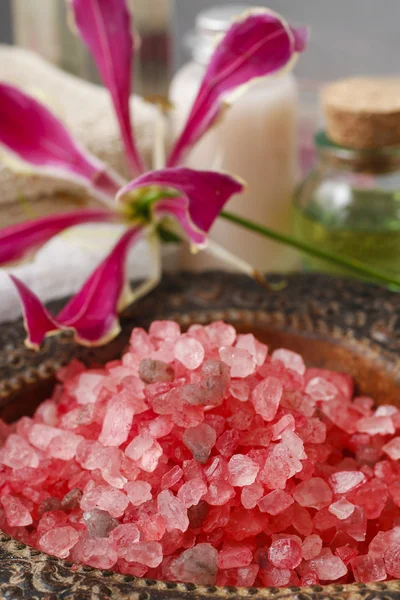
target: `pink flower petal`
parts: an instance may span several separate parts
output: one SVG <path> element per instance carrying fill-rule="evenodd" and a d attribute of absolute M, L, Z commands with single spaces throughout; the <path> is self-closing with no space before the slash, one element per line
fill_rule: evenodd
<path fill-rule="evenodd" d="M 37 349 L 40 345 L 46 335 L 56 331 L 60 328 L 45 308 L 39 299 L 24 283 L 11 274 L 10 277 L 14 284 L 19 295 L 24 316 L 25 327 L 28 332 L 28 337 L 25 344 L 29 347 Z"/>
<path fill-rule="evenodd" d="M 236 179 L 226 174 L 207 171 L 198 171 L 181 167 L 149 172 L 136 179 L 120 190 L 117 196 L 117 202 L 128 203 L 137 201 L 143 189 L 155 186 L 159 187 L 167 192 L 176 191 L 177 197 L 161 199 L 154 204 L 154 213 L 159 216 L 170 215 L 179 221 L 189 239 L 195 244 L 201 246 L 206 242 L 206 235 L 218 215 L 231 196 L 242 191 L 243 185 Z"/>
<path fill-rule="evenodd" d="M 216 49 L 204 77 L 198 94 L 183 130 L 173 149 L 168 161 L 168 166 L 173 167 L 182 162 L 189 149 L 216 123 L 233 97 L 233 93 L 253 80 L 279 71 L 290 64 L 296 53 L 304 50 L 306 39 L 305 29 L 294 30 L 278 15 L 266 9 L 256 9 L 245 13 L 243 18 L 234 22 Z"/>
<path fill-rule="evenodd" d="M 106 166 L 101 161 L 84 150 L 77 141 L 73 139 L 64 126 L 51 112 L 36 100 L 11 85 L 0 83 L 0 143 L 18 158 L 42 171 L 62 178 L 76 180 L 77 183 L 88 186 L 103 197 L 109 198 L 113 196 L 121 185 L 121 181 L 118 175 L 110 172 Z"/>
<path fill-rule="evenodd" d="M 91 52 L 103 81 L 109 90 L 117 117 L 122 138 L 128 159 L 134 175 L 144 172 L 144 165 L 134 142 L 131 125 L 129 101 L 131 84 L 133 44 L 131 33 L 131 19 L 125 0 L 70 0 L 76 24 L 82 38 Z"/>
<path fill-rule="evenodd" d="M 30 221 L 20 223 L 0 230 L 0 265 L 20 259 L 44 244 L 55 235 L 68 228 L 81 224 L 91 222 L 104 222 L 116 220 L 117 214 L 110 211 L 100 210 L 83 210 L 57 214 L 44 217 Z"/>
<path fill-rule="evenodd" d="M 308 43 L 309 37 L 309 27 L 302 27 L 296 28 L 290 27 L 292 33 L 294 37 L 294 41 L 295 47 L 294 45 L 295 52 L 300 53 L 304 51 Z"/>
<path fill-rule="evenodd" d="M 76 339 L 81 343 L 87 345 L 102 345 L 114 337 L 119 333 L 118 311 L 126 307 L 130 301 L 129 293 L 124 295 L 126 282 L 125 264 L 130 247 L 141 236 L 142 228 L 130 228 L 119 240 L 111 252 L 97 268 L 85 283 L 81 289 L 57 316 L 57 320 L 63 327 L 75 329 Z"/>
<path fill-rule="evenodd" d="M 46 336 L 60 330 L 74 330 L 77 341 L 83 345 L 91 346 L 105 344 L 119 333 L 118 311 L 124 308 L 129 302 L 129 295 L 125 293 L 125 264 L 128 252 L 132 243 L 137 240 L 142 231 L 139 227 L 125 232 L 111 252 L 96 269 L 76 295 L 55 318 L 51 316 L 38 298 L 28 287 L 14 276 L 10 276 L 15 285 L 21 301 L 28 337 L 25 343 L 32 348 L 38 348 Z"/>

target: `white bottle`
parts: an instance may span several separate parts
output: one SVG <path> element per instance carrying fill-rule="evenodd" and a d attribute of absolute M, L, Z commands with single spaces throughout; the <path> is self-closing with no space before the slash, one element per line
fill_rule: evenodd
<path fill-rule="evenodd" d="M 187 156 L 186 165 L 199 169 L 223 170 L 238 175 L 246 181 L 248 187 L 246 192 L 233 198 L 226 209 L 282 232 L 290 231 L 290 208 L 297 172 L 297 111 L 298 105 L 296 83 L 291 73 L 267 77 L 251 86 L 234 104 L 227 112 L 222 122 L 209 131 Z M 228 29 L 232 19 L 250 6 L 232 5 L 212 8 L 197 15 L 193 49 L 193 61 L 183 66 L 173 79 L 170 90 L 170 97 L 175 107 L 174 120 L 174 134 L 177 135 L 182 128 L 198 89 L 218 36 Z M 266 239 L 220 218 L 213 226 L 210 237 L 217 243 L 248 262 L 254 267 L 263 271 L 277 271 L 293 269 L 299 262 L 299 256 L 289 248 Z M 191 268 L 210 268 L 222 265 L 208 253 L 204 253 L 187 259 L 185 266 Z"/>

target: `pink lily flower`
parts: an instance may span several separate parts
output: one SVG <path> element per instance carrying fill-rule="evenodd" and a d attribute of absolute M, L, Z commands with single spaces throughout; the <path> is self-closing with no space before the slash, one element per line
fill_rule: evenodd
<path fill-rule="evenodd" d="M 29 347 L 38 348 L 45 337 L 61 330 L 72 330 L 78 342 L 85 345 L 97 345 L 106 343 L 119 333 L 118 313 L 136 298 L 150 290 L 159 280 L 160 272 L 137 290 L 131 290 L 126 280 L 125 267 L 130 247 L 145 235 L 156 245 L 167 235 L 187 239 L 194 248 L 203 249 L 207 243 L 207 235 L 213 223 L 231 196 L 242 191 L 243 183 L 227 174 L 189 169 L 180 166 L 188 151 L 216 122 L 237 91 L 257 79 L 289 67 L 306 42 L 306 30 L 292 28 L 279 16 L 267 10 L 250 11 L 235 22 L 217 47 L 182 133 L 172 149 L 165 168 L 147 172 L 134 141 L 129 105 L 133 44 L 131 34 L 131 18 L 125 0 L 68 0 L 79 34 L 90 50 L 103 80 L 110 92 L 128 162 L 135 180 L 127 182 L 80 146 L 56 117 L 35 99 L 10 85 L 0 83 L 0 145 L 18 160 L 38 171 L 74 180 L 84 186 L 104 205 L 100 208 L 80 210 L 25 222 L 0 230 L 0 264 L 5 264 L 25 257 L 39 248 L 55 235 L 73 226 L 91 222 L 117 222 L 125 224 L 125 231 L 112 250 L 58 315 L 52 316 L 33 292 L 14 276 L 10 276 L 20 297 L 28 336 L 26 342 Z"/>

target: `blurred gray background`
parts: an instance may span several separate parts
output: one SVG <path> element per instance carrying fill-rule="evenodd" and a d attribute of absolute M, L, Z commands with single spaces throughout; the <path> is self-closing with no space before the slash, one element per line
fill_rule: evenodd
<path fill-rule="evenodd" d="M 283 15 L 293 23 L 309 24 L 311 28 L 311 38 L 308 50 L 301 58 L 296 70 L 301 77 L 322 80 L 333 79 L 344 75 L 365 74 L 400 74 L 400 0 L 259 0 L 253 4 L 267 6 Z M 196 13 L 210 6 L 228 3 L 220 0 L 175 0 L 175 25 L 178 39 L 182 37 L 183 32 L 192 26 Z M 182 46 L 175 49 L 177 63 L 184 61 L 185 55 Z"/>
<path fill-rule="evenodd" d="M 312 36 L 308 51 L 302 58 L 296 70 L 302 78 L 320 80 L 324 81 L 345 75 L 358 74 L 399 74 L 400 42 L 400 0 L 258 0 L 255 4 L 268 6 L 284 15 L 292 22 L 306 23 L 311 26 Z M 174 69 L 185 61 L 188 55 L 184 48 L 183 39 L 184 33 L 193 27 L 196 14 L 209 6 L 227 3 L 222 0 L 132 0 L 137 7 L 142 3 L 148 14 L 156 16 L 159 11 L 160 1 L 170 4 L 172 10 L 170 28 L 176 34 L 171 49 L 171 55 Z M 11 42 L 12 38 L 11 3 L 18 0 L 0 0 L 0 43 Z M 45 0 L 21 0 L 32 8 L 32 4 L 39 7 Z"/>

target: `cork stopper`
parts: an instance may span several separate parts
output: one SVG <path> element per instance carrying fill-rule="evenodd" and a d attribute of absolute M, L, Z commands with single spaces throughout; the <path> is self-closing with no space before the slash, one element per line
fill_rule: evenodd
<path fill-rule="evenodd" d="M 340 80 L 325 87 L 321 95 L 322 104 L 326 119 L 326 129 L 328 137 L 334 142 L 339 145 L 356 149 L 370 149 L 400 145 L 400 78 L 367 78 L 360 77 Z"/>

